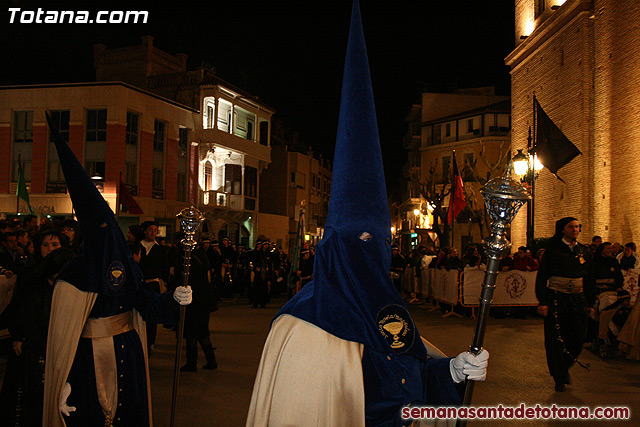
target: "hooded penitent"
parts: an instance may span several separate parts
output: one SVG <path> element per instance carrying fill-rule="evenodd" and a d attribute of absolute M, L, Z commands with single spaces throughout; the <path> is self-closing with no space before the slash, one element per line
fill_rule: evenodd
<path fill-rule="evenodd" d="M 144 286 L 141 270 L 133 259 L 125 238 L 112 211 L 48 116 L 47 116 L 67 185 L 77 218 L 80 232 L 84 239 L 78 250 L 78 255 L 61 270 L 54 293 L 48 335 L 45 380 L 44 424 L 53 427 L 66 426 L 110 425 L 111 420 L 120 420 L 123 425 L 149 426 L 151 422 L 150 397 L 143 316 L 148 322 L 171 323 L 175 321 L 171 304 L 171 295 L 157 295 Z M 70 383 L 69 405 L 78 409 L 64 418 L 59 410 L 61 395 L 66 383 Z"/>
<path fill-rule="evenodd" d="M 362 364 L 366 425 L 400 425 L 400 407 L 408 403 L 442 405 L 460 404 L 460 396 L 449 371 L 449 358 L 425 361 L 427 351 L 404 302 L 390 279 L 391 251 L 390 219 L 370 76 L 358 0 L 353 5 L 345 66 L 328 217 L 323 238 L 316 248 L 313 278 L 277 315 L 288 314 L 313 324 L 337 338 L 363 344 Z"/>
<path fill-rule="evenodd" d="M 47 114 L 47 119 L 54 138 L 55 145 L 78 222 L 79 229 L 84 240 L 78 251 L 78 256 L 61 271 L 57 278 L 66 281 L 84 292 L 93 292 L 108 296 L 116 296 L 134 292 L 137 286 L 143 279 L 142 273 L 132 257 L 125 238 L 116 220 L 115 215 L 82 166 Z"/>
<path fill-rule="evenodd" d="M 359 9 L 358 1 L 354 2 L 344 73 L 338 129 L 334 159 L 330 204 L 324 235 L 316 250 L 313 280 L 284 307 L 279 314 L 290 314 L 314 324 L 339 338 L 362 343 L 368 348 L 380 352 L 410 354 L 422 359 L 426 353 L 417 331 L 402 299 L 390 279 L 391 245 L 390 218 L 369 68 Z M 394 328 L 391 324 L 402 328 L 399 334 L 390 333 Z"/>

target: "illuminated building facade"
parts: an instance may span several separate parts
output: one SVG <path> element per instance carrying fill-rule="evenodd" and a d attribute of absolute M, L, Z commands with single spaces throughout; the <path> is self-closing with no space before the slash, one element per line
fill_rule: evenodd
<path fill-rule="evenodd" d="M 581 150 L 582 154 L 560 169 L 558 174 L 565 182 L 559 181 L 546 170 L 542 171 L 536 183 L 535 238 L 553 235 L 555 220 L 565 216 L 576 216 L 583 225 L 583 240 L 589 240 L 592 235 L 601 235 L 604 240 L 626 242 L 637 239 L 640 234 L 640 218 L 629 209 L 629 201 L 637 199 L 640 192 L 637 182 L 640 171 L 637 160 L 640 156 L 640 111 L 637 107 L 640 96 L 640 29 L 637 24 L 640 19 L 640 3 L 633 1 L 571 0 L 564 1 L 552 0 L 530 1 L 516 0 L 515 48 L 506 59 L 506 64 L 511 67 L 512 83 L 513 122 L 512 143 L 514 149 L 526 148 L 528 131 L 532 123 L 532 97 L 534 93 L 542 107 L 568 138 Z M 525 242 L 526 218 L 521 214 L 512 225 L 513 244 L 517 246 Z"/>
<path fill-rule="evenodd" d="M 198 114 L 195 110 L 149 93 L 122 82 L 17 86 L 0 88 L 0 95 L 3 100 L 0 110 L 0 150 L 8 155 L 0 156 L 0 212 L 10 215 L 16 214 L 17 159 L 23 162 L 26 182 L 30 188 L 30 202 L 37 215 L 72 217 L 72 207 L 45 117 L 45 111 L 49 111 L 76 155 L 92 177 L 96 178 L 96 184 L 115 212 L 120 175 L 144 212 L 142 217 L 120 212 L 120 222 L 123 227 L 148 219 L 156 219 L 169 233 L 175 230 L 175 215 L 190 198 L 188 165 L 195 152 L 190 144 Z M 28 213 L 27 207 L 21 202 L 20 213 Z"/>
<path fill-rule="evenodd" d="M 408 151 L 408 160 L 402 171 L 407 183 L 401 201 L 392 204 L 392 233 L 404 253 L 419 246 L 451 246 L 451 240 L 443 242 L 433 228 L 434 220 L 434 197 L 448 191 L 451 181 L 451 169 L 453 150 L 464 182 L 464 189 L 468 207 L 456 220 L 453 245 L 459 249 L 472 242 L 478 243 L 487 231 L 480 215 L 483 211 L 483 202 L 478 190 L 491 172 L 491 167 L 506 159 L 509 147 L 511 125 L 509 97 L 495 95 L 494 87 L 458 90 L 454 93 L 422 93 L 422 103 L 413 105 L 407 117 L 408 131 L 404 139 L 404 146 Z M 442 208 L 449 208 L 449 196 L 442 198 Z M 439 219 L 439 228 L 444 232 L 444 223 Z"/>
<path fill-rule="evenodd" d="M 259 176 L 270 161 L 270 120 L 274 111 L 255 97 L 216 76 L 214 69 L 201 67 L 187 72 L 185 54 L 171 55 L 153 46 L 153 38 L 145 36 L 139 46 L 109 49 L 102 45 L 94 45 L 94 61 L 98 83 L 3 87 L 1 91 L 3 100 L 0 112 L 0 148 L 11 156 L 2 156 L 0 163 L 0 211 L 10 215 L 16 212 L 17 155 L 24 161 L 26 180 L 30 187 L 31 203 L 38 214 L 72 215 L 71 205 L 49 136 L 44 116 L 44 110 L 50 110 L 90 175 L 103 178 L 97 181 L 105 197 L 115 210 L 117 184 L 120 176 L 145 212 L 142 216 L 120 212 L 120 222 L 122 227 L 149 219 L 159 221 L 169 237 L 178 225 L 174 216 L 188 203 L 193 203 L 207 215 L 201 231 L 215 238 L 228 237 L 235 243 L 253 244 L 257 227 Z"/>

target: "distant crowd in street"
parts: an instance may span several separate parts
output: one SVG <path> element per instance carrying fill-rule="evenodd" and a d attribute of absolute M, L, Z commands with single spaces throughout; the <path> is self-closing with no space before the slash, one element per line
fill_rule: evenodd
<path fill-rule="evenodd" d="M 603 355 L 609 355 L 617 350 L 618 344 L 616 337 L 631 314 L 633 308 L 628 290 L 624 289 L 624 272 L 640 273 L 640 255 L 634 242 L 629 242 L 623 245 L 617 242 L 603 242 L 602 236 L 593 236 L 587 250 L 592 256 L 589 280 L 593 281 L 597 300 L 593 307 L 594 313 L 589 319 L 585 342 L 589 343 Z M 392 245 L 392 257 L 390 275 L 395 286 L 410 304 L 436 303 L 431 282 L 428 277 L 430 269 L 464 272 L 470 269 L 486 270 L 487 259 L 483 246 L 479 244 L 469 244 L 461 257 L 455 247 L 445 247 L 436 249 L 432 246 L 420 246 L 402 254 L 398 245 Z M 544 242 L 534 255 L 529 247 L 522 246 L 512 254 L 504 254 L 500 261 L 498 271 L 505 272 L 513 270 L 524 271 L 537 271 L 540 267 L 545 251 Z M 534 307 L 503 307 L 493 306 L 490 315 L 499 318 L 509 317 L 524 318 L 535 313 Z M 640 358 L 637 347 L 633 350 L 623 344 L 619 347 L 631 358 Z M 640 319 L 631 320 L 637 323 Z"/>
<path fill-rule="evenodd" d="M 76 220 L 52 220 L 45 217 L 39 220 L 35 215 L 25 215 L 11 220 L 0 220 L 0 274 L 14 283 L 10 301 L 3 301 L 0 307 L 0 329 L 8 329 L 11 349 L 0 394 L 0 419 L 16 426 L 41 425 L 44 387 L 44 374 L 50 311 L 56 275 L 68 261 L 74 258 L 82 239 Z M 228 237 L 222 237 L 219 242 L 201 234 L 196 248 L 191 252 L 189 276 L 189 284 L 193 291 L 193 302 L 186 307 L 184 330 L 186 345 L 186 364 L 180 368 L 183 373 L 197 371 L 198 343 L 207 359 L 202 369 L 216 369 L 218 366 L 210 336 L 209 323 L 212 312 L 216 311 L 221 300 L 234 298 L 240 301 L 248 301 L 254 309 L 265 307 L 271 298 L 282 294 L 290 297 L 313 279 L 314 247 L 301 250 L 297 269 L 290 270 L 290 260 L 281 247 L 265 239 L 258 240 L 252 249 L 241 243 L 232 243 Z M 146 282 L 157 292 L 171 291 L 183 284 L 184 251 L 180 242 L 185 237 L 180 231 L 170 238 L 158 236 L 158 223 L 146 220 L 142 224 L 129 226 L 125 234 L 134 260 L 139 264 Z M 147 321 L 147 346 L 151 355 L 155 345 L 157 325 Z M 164 326 L 171 330 L 175 326 Z"/>

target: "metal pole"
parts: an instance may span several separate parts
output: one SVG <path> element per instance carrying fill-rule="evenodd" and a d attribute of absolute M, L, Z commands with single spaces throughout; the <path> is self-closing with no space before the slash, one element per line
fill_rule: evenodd
<path fill-rule="evenodd" d="M 18 187 L 16 191 L 16 201 L 17 205 L 16 210 L 16 217 L 19 216 L 20 210 L 20 199 L 19 194 L 20 190 L 19 186 L 20 182 L 20 176 L 18 176 Z M 19 153 L 18 156 L 18 170 L 22 169 L 21 168 L 21 153 Z M 23 178 L 24 176 L 24 170 L 23 172 Z"/>
<path fill-rule="evenodd" d="M 532 146 L 531 150 L 533 154 L 532 157 L 531 178 L 531 240 L 530 247 L 533 251 L 533 244 L 535 237 L 535 186 L 536 176 L 535 165 L 535 161 L 537 157 L 537 142 L 536 144 L 537 133 L 536 129 L 537 123 L 537 100 L 534 91 L 533 96 L 533 102 L 534 106 L 533 117 L 533 137 L 531 141 Z"/>
<path fill-rule="evenodd" d="M 455 186 L 458 184 L 455 181 L 455 177 L 454 173 L 453 162 L 456 162 L 455 155 L 455 150 L 452 150 L 451 178 L 450 195 L 450 205 L 449 209 L 451 210 L 451 248 L 455 247 L 455 233 L 454 229 L 455 219 L 454 217 L 455 213 L 454 205 L 455 201 Z"/>
<path fill-rule="evenodd" d="M 532 148 L 531 125 L 528 130 L 527 145 L 527 171 L 525 177 L 526 182 L 533 186 L 531 177 L 532 175 L 532 169 L 531 156 Z M 533 200 L 529 200 L 527 207 L 527 245 L 532 248 L 533 239 L 532 224 L 532 220 Z M 535 166 L 535 163 L 532 164 Z M 533 187 L 532 192 L 533 194 Z"/>
<path fill-rule="evenodd" d="M 183 259 L 183 282 L 182 286 L 188 286 L 189 273 L 191 261 L 191 251 L 195 248 L 196 244 L 194 237 L 196 231 L 204 220 L 204 215 L 194 207 L 191 206 L 182 210 L 177 216 L 180 221 L 182 230 L 185 234 L 185 238 L 181 240 L 185 252 Z M 179 320 L 177 334 L 177 339 L 174 366 L 174 375 L 171 410 L 170 427 L 174 426 L 177 401 L 177 394 L 179 383 L 181 353 L 186 306 L 180 304 Z"/>
<path fill-rule="evenodd" d="M 506 236 L 506 229 L 512 221 L 520 208 L 530 197 L 521 184 L 510 178 L 511 170 L 509 165 L 504 176 L 492 179 L 481 190 L 484 199 L 487 212 L 493 221 L 491 226 L 492 230 L 491 236 L 485 241 L 484 246 L 488 257 L 488 261 L 481 295 L 476 326 L 472 345 L 468 351 L 475 356 L 481 352 L 485 333 L 488 316 L 493 296 L 501 255 L 509 250 L 511 245 Z M 462 406 L 470 406 L 474 385 L 474 381 L 466 381 L 465 391 Z M 466 420 L 458 419 L 457 426 L 466 426 Z"/>

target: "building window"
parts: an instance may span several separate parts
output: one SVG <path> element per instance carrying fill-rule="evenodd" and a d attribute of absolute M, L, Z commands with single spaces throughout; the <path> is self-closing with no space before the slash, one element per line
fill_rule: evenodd
<path fill-rule="evenodd" d="M 436 145 L 441 144 L 442 136 L 442 132 L 441 125 L 434 125 L 433 132 L 433 144 Z"/>
<path fill-rule="evenodd" d="M 218 101 L 217 124 L 218 129 L 224 132 L 231 132 L 232 128 L 231 124 L 232 120 L 232 106 L 229 102 L 219 99 Z"/>
<path fill-rule="evenodd" d="M 154 129 L 153 150 L 163 152 L 165 144 L 166 138 L 166 123 L 162 121 L 155 120 L 154 125 Z"/>
<path fill-rule="evenodd" d="M 178 156 L 181 157 L 187 157 L 188 141 L 189 129 L 185 128 L 181 128 L 179 129 L 178 152 Z"/>
<path fill-rule="evenodd" d="M 312 176 L 312 180 L 311 184 L 313 189 L 316 189 L 317 187 L 317 175 L 313 173 L 310 175 Z"/>
<path fill-rule="evenodd" d="M 301 173 L 297 172 L 292 172 L 291 175 L 291 186 L 295 186 L 297 188 L 304 189 L 305 187 L 305 175 Z"/>
<path fill-rule="evenodd" d="M 50 130 L 49 134 L 47 172 L 46 193 L 66 193 L 66 188 L 65 179 L 58 159 L 57 152 L 53 139 L 53 135 Z M 62 137 L 67 141 L 69 141 L 69 126 L 70 114 L 69 110 L 56 110 L 50 112 L 51 119 L 58 129 Z"/>
<path fill-rule="evenodd" d="M 242 173 L 242 166 L 234 164 L 226 164 L 225 167 L 225 192 L 234 195 L 241 195 Z"/>
<path fill-rule="evenodd" d="M 254 198 L 257 197 L 257 168 L 245 166 L 245 186 L 244 184 L 245 191 L 245 196 Z"/>
<path fill-rule="evenodd" d="M 30 159 L 27 161 L 24 160 L 25 156 L 21 156 L 21 161 L 25 180 L 26 184 L 31 182 L 31 163 Z M 12 182 L 18 182 L 18 175 L 19 171 L 18 166 L 18 156 L 14 157 L 13 165 Z"/>
<path fill-rule="evenodd" d="M 450 137 L 451 135 L 451 125 L 450 123 L 446 123 L 445 126 L 445 137 Z"/>
<path fill-rule="evenodd" d="M 65 180 L 60 163 L 57 161 L 52 162 L 48 162 L 47 179 L 47 186 L 46 193 L 57 193 L 66 192 Z"/>
<path fill-rule="evenodd" d="M 181 202 L 186 202 L 187 200 L 187 177 L 185 173 L 178 173 L 177 176 L 177 200 Z"/>
<path fill-rule="evenodd" d="M 203 120 L 203 125 L 204 129 L 213 129 L 215 122 L 215 97 L 204 97 Z"/>
<path fill-rule="evenodd" d="M 163 190 L 163 170 L 158 168 L 153 168 L 152 173 L 152 186 L 153 190 Z"/>
<path fill-rule="evenodd" d="M 248 118 L 247 117 L 246 126 L 246 139 L 253 141 L 254 137 L 254 119 Z"/>
<path fill-rule="evenodd" d="M 188 149 L 189 129 L 180 127 L 179 129 L 178 150 L 178 163 L 177 186 L 177 200 L 183 202 L 187 201 L 187 176 L 188 162 L 187 158 L 188 154 Z"/>
<path fill-rule="evenodd" d="M 126 137 L 126 144 L 137 146 L 139 137 L 139 114 L 131 112 L 127 112 Z"/>
<path fill-rule="evenodd" d="M 52 121 L 56 126 L 61 136 L 68 142 L 69 140 L 69 128 L 70 114 L 69 110 L 55 110 L 50 112 L 50 116 Z M 50 131 L 49 136 L 49 140 L 50 142 L 54 141 L 52 133 Z"/>
<path fill-rule="evenodd" d="M 107 109 L 89 109 L 87 112 L 86 137 L 86 142 L 106 142 L 106 138 L 107 128 L 106 124 L 107 118 Z"/>
<path fill-rule="evenodd" d="M 212 189 L 213 169 L 212 165 L 208 160 L 205 164 L 204 169 L 204 190 L 207 191 L 213 190 Z"/>
<path fill-rule="evenodd" d="M 474 129 L 474 120 L 472 119 L 468 119 L 467 122 L 467 133 L 473 133 Z"/>
<path fill-rule="evenodd" d="M 137 185 L 137 165 L 134 163 L 125 162 L 125 177 L 124 182 L 129 185 L 133 186 Z"/>
<path fill-rule="evenodd" d="M 23 142 L 33 142 L 33 111 L 15 111 L 14 114 L 14 142 L 18 143 Z"/>

